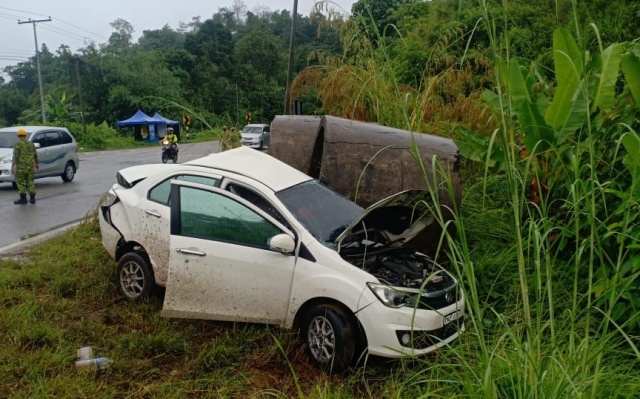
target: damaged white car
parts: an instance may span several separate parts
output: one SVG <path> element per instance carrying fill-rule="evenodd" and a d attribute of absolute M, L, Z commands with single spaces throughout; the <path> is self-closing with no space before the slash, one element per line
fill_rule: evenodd
<path fill-rule="evenodd" d="M 382 201 L 365 210 L 312 178 L 266 154 L 246 148 L 239 148 L 177 165 L 142 165 L 121 170 L 99 214 L 103 246 L 118 263 L 118 280 L 121 291 L 130 301 L 147 297 L 156 285 L 166 287 L 162 315 L 173 317 L 268 323 L 299 330 L 311 360 L 326 371 L 340 371 L 355 363 L 363 352 L 391 358 L 428 353 L 455 339 L 463 329 L 464 298 L 455 278 L 427 256 L 417 252 L 404 244 L 432 221 L 424 206 L 431 198 L 425 190 L 405 191 Z"/>

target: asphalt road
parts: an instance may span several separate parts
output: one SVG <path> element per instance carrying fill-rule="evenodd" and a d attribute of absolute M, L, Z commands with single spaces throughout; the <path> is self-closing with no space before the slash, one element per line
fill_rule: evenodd
<path fill-rule="evenodd" d="M 36 179 L 37 201 L 35 205 L 14 205 L 13 201 L 18 198 L 18 194 L 9 183 L 0 183 L 0 248 L 82 219 L 95 207 L 102 196 L 115 182 L 115 176 L 117 171 L 126 167 L 142 164 L 161 163 L 161 146 L 152 144 L 148 147 L 134 149 L 80 153 L 80 167 L 72 183 L 63 183 L 60 177 Z M 203 142 L 205 143 L 180 144 L 179 163 L 186 162 L 219 151 L 218 142 Z"/>

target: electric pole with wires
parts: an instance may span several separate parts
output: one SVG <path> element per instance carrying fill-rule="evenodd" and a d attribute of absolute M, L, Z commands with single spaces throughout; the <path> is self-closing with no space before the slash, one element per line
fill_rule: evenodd
<path fill-rule="evenodd" d="M 18 24 L 22 24 L 31 23 L 33 26 L 35 44 L 37 69 L 39 89 L 40 93 L 41 106 L 42 118 L 44 124 L 46 124 L 46 111 L 44 101 L 44 96 L 42 80 L 40 64 L 40 54 L 38 46 L 37 35 L 36 24 L 42 22 L 49 22 L 53 20 L 49 17 L 48 19 L 36 20 L 30 19 L 26 21 L 18 21 Z"/>

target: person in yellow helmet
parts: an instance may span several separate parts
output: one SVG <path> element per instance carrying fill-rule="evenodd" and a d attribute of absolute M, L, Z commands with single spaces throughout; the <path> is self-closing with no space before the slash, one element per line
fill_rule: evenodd
<path fill-rule="evenodd" d="M 39 162 L 36 148 L 32 142 L 27 140 L 27 132 L 23 129 L 18 129 L 17 134 L 19 141 L 14 145 L 12 165 L 11 171 L 14 176 L 20 197 L 13 203 L 17 205 L 27 204 L 27 199 L 26 197 L 27 191 L 30 195 L 30 203 L 35 205 L 36 199 L 35 200 L 36 192 L 34 180 L 35 170 L 39 169 Z"/>

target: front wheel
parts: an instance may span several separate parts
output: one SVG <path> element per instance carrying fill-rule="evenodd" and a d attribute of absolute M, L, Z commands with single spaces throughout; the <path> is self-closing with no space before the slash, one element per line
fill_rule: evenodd
<path fill-rule="evenodd" d="M 149 297 L 155 285 L 154 278 L 148 261 L 138 253 L 131 252 L 124 255 L 120 260 L 118 264 L 118 283 L 121 293 L 130 301 L 137 301 L 145 299 Z"/>
<path fill-rule="evenodd" d="M 339 373 L 347 369 L 353 363 L 356 352 L 356 343 L 354 326 L 346 312 L 338 306 L 330 304 L 313 306 L 307 313 L 304 318 L 302 331 L 307 353 L 311 361 L 324 371 L 330 373 Z"/>
<path fill-rule="evenodd" d="M 76 169 L 73 163 L 72 162 L 68 162 L 65 166 L 64 172 L 61 176 L 62 180 L 65 182 L 69 182 L 73 181 L 74 177 L 75 177 Z"/>
<path fill-rule="evenodd" d="M 162 163 L 167 163 L 168 159 L 168 157 L 166 153 L 166 151 L 162 153 Z"/>

